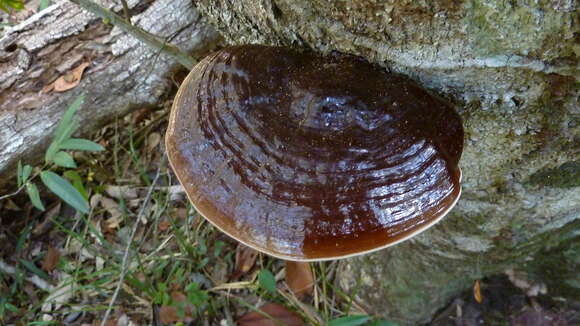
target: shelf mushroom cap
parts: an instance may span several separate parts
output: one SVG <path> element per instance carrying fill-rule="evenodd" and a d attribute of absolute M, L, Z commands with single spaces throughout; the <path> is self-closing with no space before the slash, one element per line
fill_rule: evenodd
<path fill-rule="evenodd" d="M 424 90 L 408 78 L 390 73 L 361 59 L 344 55 L 321 56 L 278 47 L 246 45 L 226 48 L 207 57 L 194 67 L 179 89 L 173 105 L 166 137 L 166 145 L 170 163 L 196 210 L 215 226 L 233 238 L 264 253 L 287 260 L 314 261 L 342 258 L 373 251 L 396 244 L 425 230 L 443 218 L 456 203 L 460 195 L 461 172 L 458 166 L 463 144 L 462 120 L 449 104 Z"/>

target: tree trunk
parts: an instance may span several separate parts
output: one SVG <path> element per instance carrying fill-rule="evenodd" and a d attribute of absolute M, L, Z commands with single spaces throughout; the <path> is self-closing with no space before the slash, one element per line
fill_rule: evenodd
<path fill-rule="evenodd" d="M 412 324 L 427 321 L 457 293 L 470 287 L 474 280 L 512 268 L 528 273 L 530 278 L 547 281 L 550 294 L 580 298 L 580 280 L 578 274 L 580 250 L 580 154 L 578 92 L 578 48 L 573 35 L 578 32 L 574 2 L 564 1 L 531 2 L 525 1 L 408 1 L 380 4 L 369 1 L 275 0 L 231 1 L 200 0 L 193 3 L 217 28 L 231 44 L 260 43 L 310 48 L 323 52 L 334 50 L 362 56 L 393 71 L 406 74 L 451 100 L 463 118 L 466 134 L 464 155 L 460 164 L 463 172 L 463 195 L 456 208 L 436 227 L 409 241 L 377 253 L 344 261 L 339 283 L 346 289 L 357 295 L 370 311 L 400 322 Z"/>
<path fill-rule="evenodd" d="M 112 26 L 105 24 L 95 16 L 67 1 L 57 1 L 54 5 L 7 30 L 0 38 L 0 161 L 0 186 L 9 181 L 18 160 L 29 162 L 40 157 L 52 138 L 52 132 L 67 106 L 81 93 L 86 93 L 86 101 L 78 113 L 78 118 L 82 123 L 82 133 L 87 134 L 116 117 L 122 116 L 134 108 L 141 108 L 158 104 L 172 86 L 171 76 L 180 66 L 158 51 L 144 46 L 132 37 Z M 218 36 L 212 28 L 205 24 L 188 0 L 156 0 L 152 1 L 136 0 L 130 2 L 133 23 L 183 49 L 199 55 L 218 40 Z M 60 77 L 65 76 L 82 63 L 89 63 L 79 84 L 76 88 L 63 92 L 44 92 L 44 88 Z M 119 1 L 104 0 L 98 2 L 119 12 L 121 8 Z"/>

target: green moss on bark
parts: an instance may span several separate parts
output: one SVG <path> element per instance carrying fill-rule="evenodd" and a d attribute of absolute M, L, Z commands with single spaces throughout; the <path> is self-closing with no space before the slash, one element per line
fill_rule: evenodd
<path fill-rule="evenodd" d="M 526 56 L 541 57 L 546 55 L 545 51 L 540 50 L 547 48 L 558 49 L 558 56 L 568 56 L 573 57 L 575 53 L 573 44 L 561 42 L 562 38 L 569 39 L 574 37 L 573 31 L 570 27 L 573 22 L 573 15 L 566 14 L 574 9 L 569 8 L 564 4 L 555 5 L 551 2 L 545 1 L 538 4 L 523 0 L 518 1 L 486 0 L 465 1 L 465 13 L 464 24 L 468 27 L 469 36 L 475 52 L 484 55 L 502 55 L 506 53 L 511 53 Z M 557 34 L 561 37 L 553 37 Z"/>
<path fill-rule="evenodd" d="M 542 280 L 546 283 L 549 294 L 580 300 L 580 273 L 577 272 L 580 270 L 580 235 L 566 241 L 555 247 L 539 252 L 527 270 L 531 273 L 538 279 Z"/>
<path fill-rule="evenodd" d="M 546 168 L 539 171 L 530 176 L 528 183 L 532 185 L 546 186 L 560 188 L 568 188 L 580 186 L 580 161 L 573 161 L 571 162 L 567 162 L 555 168 Z"/>

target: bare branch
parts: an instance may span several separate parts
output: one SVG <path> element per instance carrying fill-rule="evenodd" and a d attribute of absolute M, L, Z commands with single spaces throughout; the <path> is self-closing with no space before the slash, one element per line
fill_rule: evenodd
<path fill-rule="evenodd" d="M 108 21 L 123 31 L 135 37 L 149 46 L 169 55 L 185 67 L 191 70 L 196 63 L 196 60 L 192 57 L 178 48 L 166 42 L 158 37 L 147 32 L 138 27 L 132 25 L 126 20 L 122 18 L 113 12 L 89 0 L 70 0 L 71 2 L 80 6 L 84 9 Z"/>

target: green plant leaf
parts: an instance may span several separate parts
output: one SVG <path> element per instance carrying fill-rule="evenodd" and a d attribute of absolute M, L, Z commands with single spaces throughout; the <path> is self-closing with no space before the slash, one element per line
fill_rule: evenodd
<path fill-rule="evenodd" d="M 73 186 L 74 187 L 82 194 L 86 201 L 89 198 L 88 193 L 85 188 L 83 182 L 82 178 L 79 174 L 79 173 L 73 170 L 68 170 L 63 173 L 63 176 L 67 179 L 71 181 Z"/>
<path fill-rule="evenodd" d="M 91 151 L 102 151 L 106 148 L 92 141 L 85 139 L 75 138 L 71 138 L 63 141 L 60 145 L 60 149 L 70 150 Z"/>
<path fill-rule="evenodd" d="M 22 186 L 23 182 L 22 178 L 23 172 L 23 170 L 22 165 L 20 160 L 19 159 L 17 166 L 17 187 L 19 188 Z"/>
<path fill-rule="evenodd" d="M 55 137 L 47 150 L 45 154 L 45 163 L 49 163 L 53 162 L 55 154 L 61 149 L 61 144 L 71 136 L 74 131 L 78 128 L 78 122 L 71 122 L 69 125 L 65 126 L 63 130 L 60 134 L 59 137 Z"/>
<path fill-rule="evenodd" d="M 171 300 L 167 286 L 165 283 L 159 283 L 155 292 L 153 296 L 153 302 L 159 305 L 167 305 L 169 304 Z"/>
<path fill-rule="evenodd" d="M 69 139 L 72 135 L 78 128 L 79 127 L 79 123 L 77 121 L 73 121 L 68 125 L 66 126 L 63 132 L 59 138 L 58 137 L 59 148 L 60 150 L 60 144 L 65 140 Z"/>
<path fill-rule="evenodd" d="M 37 186 L 33 183 L 29 182 L 30 183 L 26 183 L 26 191 L 30 199 L 32 204 L 38 209 L 42 211 L 46 210 L 40 198 L 39 193 Z"/>
<path fill-rule="evenodd" d="M 12 312 L 15 313 L 19 311 L 19 309 L 15 306 L 7 302 L 5 305 L 6 308 Z"/>
<path fill-rule="evenodd" d="M 227 244 L 224 242 L 219 240 L 215 242 L 214 247 L 214 253 L 213 253 L 216 258 L 220 257 L 222 250 L 222 248 Z"/>
<path fill-rule="evenodd" d="M 208 302 L 209 297 L 206 291 L 204 291 L 200 289 L 198 284 L 196 283 L 190 283 L 186 288 L 187 298 L 189 302 L 197 307 L 201 307 L 204 303 Z"/>
<path fill-rule="evenodd" d="M 88 213 L 89 209 L 88 203 L 78 190 L 73 187 L 70 182 L 53 172 L 49 171 L 43 171 L 40 175 L 42 182 L 53 192 L 65 202 L 73 207 L 79 211 L 83 213 Z"/>
<path fill-rule="evenodd" d="M 367 325 L 369 326 L 397 326 L 399 325 L 393 322 L 389 321 L 388 321 L 384 319 L 377 319 Z"/>
<path fill-rule="evenodd" d="M 18 162 L 17 171 L 17 177 L 18 187 L 19 187 L 25 184 L 28 179 L 29 178 L 32 171 L 32 167 L 29 165 L 22 166 L 20 161 Z"/>
<path fill-rule="evenodd" d="M 23 183 L 27 181 L 31 174 L 32 170 L 32 166 L 28 165 L 25 165 L 23 168 L 22 175 Z"/>
<path fill-rule="evenodd" d="M 21 0 L 0 0 L 0 9 L 8 13 L 9 13 L 9 9 L 7 8 L 12 8 L 18 10 L 20 10 L 24 8 L 24 2 Z"/>
<path fill-rule="evenodd" d="M 59 144 L 53 141 L 49 146 L 46 152 L 45 153 L 45 162 L 48 164 L 52 163 L 55 155 L 58 152 L 59 148 Z"/>
<path fill-rule="evenodd" d="M 15 254 L 16 256 L 20 254 L 24 248 L 24 247 L 32 229 L 32 225 L 30 224 L 27 226 L 21 231 L 16 243 L 15 250 Z"/>
<path fill-rule="evenodd" d="M 13 1 L 9 1 L 11 2 L 11 6 L 15 9 L 20 10 L 24 9 L 24 2 L 21 0 L 15 0 Z"/>
<path fill-rule="evenodd" d="M 277 291 L 276 286 L 276 281 L 274 276 L 270 271 L 266 269 L 263 269 L 259 272 L 258 277 L 258 281 L 260 286 L 269 292 L 274 293 L 274 295 Z"/>
<path fill-rule="evenodd" d="M 353 315 L 351 316 L 347 316 L 335 319 L 329 322 L 328 326 L 357 326 L 362 325 L 368 322 L 371 318 L 370 316 L 366 315 Z"/>
<path fill-rule="evenodd" d="M 194 248 L 196 249 L 198 254 L 202 256 L 205 256 L 207 253 L 207 245 L 205 240 L 203 239 L 199 239 L 198 242 L 197 246 Z"/>
<path fill-rule="evenodd" d="M 55 321 L 34 321 L 27 324 L 30 326 L 42 326 L 51 325 L 55 325 L 58 323 Z"/>
<path fill-rule="evenodd" d="M 81 106 L 84 100 L 84 96 L 80 94 L 67 109 L 64 114 L 59 123 L 55 131 L 53 141 L 49 146 L 45 154 L 45 163 L 52 163 L 56 154 L 60 149 L 61 143 L 68 139 L 74 132 L 78 127 L 78 123 L 73 120 L 75 114 Z"/>
<path fill-rule="evenodd" d="M 50 0 L 41 0 L 39 4 L 38 9 L 37 11 L 41 11 L 47 8 L 50 4 Z"/>
<path fill-rule="evenodd" d="M 56 165 L 61 167 L 70 168 L 76 168 L 77 166 L 72 156 L 68 153 L 63 151 L 58 151 L 55 155 L 53 160 Z"/>
<path fill-rule="evenodd" d="M 69 129 L 72 124 L 73 126 L 73 118 L 76 113 L 81 106 L 84 101 L 84 95 L 79 95 L 68 108 L 61 119 L 55 131 L 54 138 L 61 141 L 65 139 L 66 134 L 72 134 Z"/>

